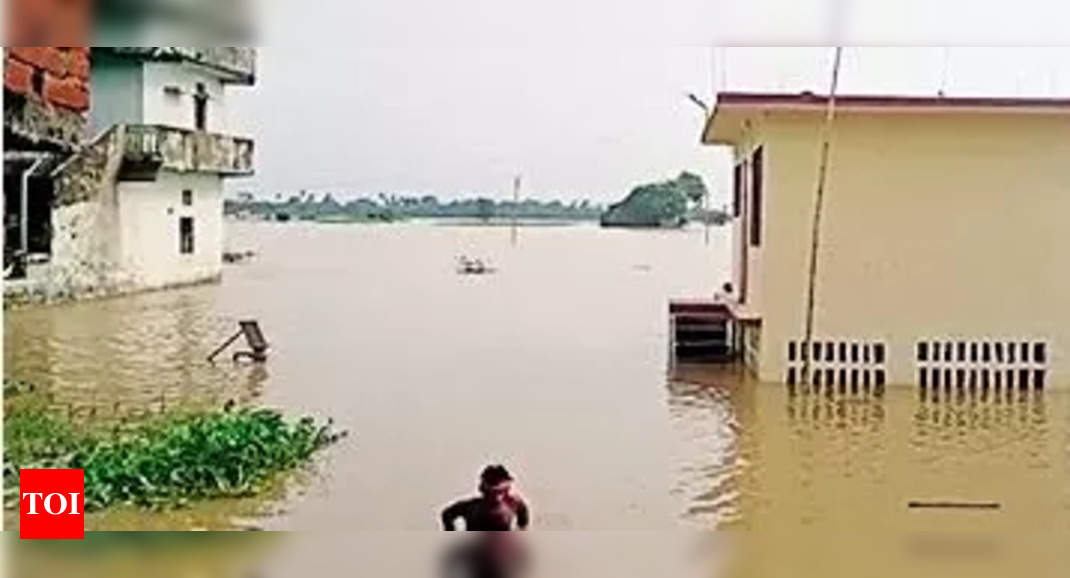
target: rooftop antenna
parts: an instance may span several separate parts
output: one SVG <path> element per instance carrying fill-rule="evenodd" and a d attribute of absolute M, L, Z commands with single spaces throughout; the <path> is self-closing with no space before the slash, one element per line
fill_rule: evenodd
<path fill-rule="evenodd" d="M 811 360 L 814 354 L 812 345 L 815 304 L 815 289 L 818 266 L 818 255 L 820 235 L 820 225 L 826 184 L 832 126 L 835 114 L 835 103 L 842 53 L 842 46 L 835 49 L 831 81 L 824 122 L 821 133 L 821 141 L 818 176 L 812 225 L 805 322 L 805 336 L 802 353 L 803 368 L 800 382 L 807 387 L 811 382 Z"/>
<path fill-rule="evenodd" d="M 710 110 L 710 108 L 707 103 L 698 97 L 693 93 L 687 93 L 686 96 L 690 101 L 703 110 L 703 111 L 708 117 Z"/>

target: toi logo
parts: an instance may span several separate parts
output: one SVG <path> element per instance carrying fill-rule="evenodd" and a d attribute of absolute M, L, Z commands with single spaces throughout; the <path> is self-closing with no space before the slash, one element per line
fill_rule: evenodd
<path fill-rule="evenodd" d="M 84 471 L 71 469 L 21 469 L 20 474 L 20 539 L 84 539 Z"/>

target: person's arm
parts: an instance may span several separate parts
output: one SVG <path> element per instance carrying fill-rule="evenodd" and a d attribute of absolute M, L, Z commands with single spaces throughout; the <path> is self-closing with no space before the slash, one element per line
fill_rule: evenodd
<path fill-rule="evenodd" d="M 518 529 L 522 530 L 526 530 L 528 527 L 530 519 L 530 515 L 528 507 L 525 501 L 522 498 L 516 497 L 516 512 Z"/>
<path fill-rule="evenodd" d="M 455 531 L 455 519 L 462 516 L 467 507 L 467 501 L 462 500 L 454 503 L 443 510 L 441 514 L 441 519 L 444 531 Z"/>

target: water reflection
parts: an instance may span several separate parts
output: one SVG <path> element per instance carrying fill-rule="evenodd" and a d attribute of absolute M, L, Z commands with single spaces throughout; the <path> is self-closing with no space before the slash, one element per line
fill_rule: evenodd
<path fill-rule="evenodd" d="M 738 490 L 740 471 L 745 462 L 741 457 L 739 404 L 744 401 L 733 397 L 731 385 L 740 376 L 729 374 L 717 374 L 713 380 L 701 378 L 701 368 L 692 368 L 692 381 L 687 381 L 688 366 L 677 368 L 676 378 L 668 383 L 668 406 L 670 414 L 692 450 L 680 458 L 677 482 L 672 491 L 689 501 L 683 517 L 708 527 L 716 527 L 739 518 L 738 503 Z"/>
<path fill-rule="evenodd" d="M 212 286 L 169 293 L 153 293 L 125 298 L 14 312 L 8 315 L 15 321 L 5 324 L 5 373 L 36 383 L 49 398 L 54 409 L 77 421 L 113 421 L 136 420 L 172 409 L 197 409 L 218 408 L 230 401 L 240 405 L 250 404 L 263 394 L 269 378 L 267 366 L 226 363 L 208 364 L 204 357 L 207 349 L 236 323 L 211 309 Z"/>
<path fill-rule="evenodd" d="M 885 414 L 883 402 L 883 391 L 856 390 L 849 393 L 843 389 L 837 391 L 832 388 L 826 388 L 825 393 L 821 395 L 820 388 L 815 389 L 812 394 L 799 395 L 793 394 L 792 388 L 785 386 L 787 391 L 785 397 L 787 418 L 797 434 L 807 430 L 820 430 L 830 428 L 842 430 L 867 431 L 874 434 L 879 434 L 884 422 Z"/>
<path fill-rule="evenodd" d="M 1068 397 L 1060 392 L 1005 390 L 920 391 L 911 387 L 891 386 L 885 389 L 796 387 L 754 383 L 745 378 L 727 379 L 724 368 L 690 368 L 670 382 L 670 412 L 692 448 L 680 465 L 681 486 L 689 490 L 685 516 L 714 526 L 746 528 L 737 558 L 745 575 L 790 575 L 800 566 L 813 570 L 807 574 L 833 576 L 874 575 L 873 567 L 885 569 L 887 575 L 900 576 L 919 572 L 949 576 L 967 568 L 966 575 L 1005 575 L 1009 567 L 1026 568 L 1039 575 L 1054 575 L 1070 535 L 1070 446 L 1067 428 Z M 989 511 L 909 510 L 909 501 L 998 502 L 1001 508 Z M 711 504 L 732 516 L 701 517 L 704 508 Z"/>

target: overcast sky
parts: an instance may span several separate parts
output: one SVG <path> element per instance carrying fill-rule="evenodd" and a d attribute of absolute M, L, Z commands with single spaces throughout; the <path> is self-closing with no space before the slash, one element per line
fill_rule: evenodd
<path fill-rule="evenodd" d="M 794 40 L 809 44 L 897 33 L 892 25 L 904 18 L 900 11 L 883 14 L 870 2 L 853 2 L 835 18 L 827 7 L 844 2 L 816 2 L 813 11 L 799 11 L 799 3 L 761 0 L 744 13 L 734 3 L 715 1 L 634 2 L 606 0 L 579 3 L 550 0 L 535 3 L 471 0 L 452 2 L 337 0 L 274 3 L 264 7 L 258 84 L 250 89 L 236 89 L 228 102 L 233 128 L 257 137 L 257 178 L 233 183 L 232 189 L 252 189 L 265 196 L 305 189 L 345 196 L 391 192 L 434 193 L 446 198 L 477 193 L 505 198 L 514 173 L 524 174 L 524 195 L 540 198 L 590 198 L 601 202 L 619 199 L 636 183 L 672 177 L 683 169 L 700 173 L 712 187 L 718 204 L 727 197 L 727 154 L 697 143 L 704 113 L 684 97 L 690 91 L 711 102 L 716 90 L 827 91 L 831 48 L 713 48 L 719 43 Z M 949 95 L 993 95 L 1070 96 L 1070 48 L 853 48 L 846 51 L 841 78 L 842 92 L 935 94 L 942 86 Z M 1024 40 L 989 15 L 974 37 L 960 35 L 948 40 Z M 928 20 L 898 33 L 904 42 L 927 40 Z M 1056 31 L 1034 23 L 1031 38 L 1050 43 Z M 744 23 L 756 32 L 746 37 L 731 22 Z M 974 14 L 988 14 L 974 2 Z"/>

